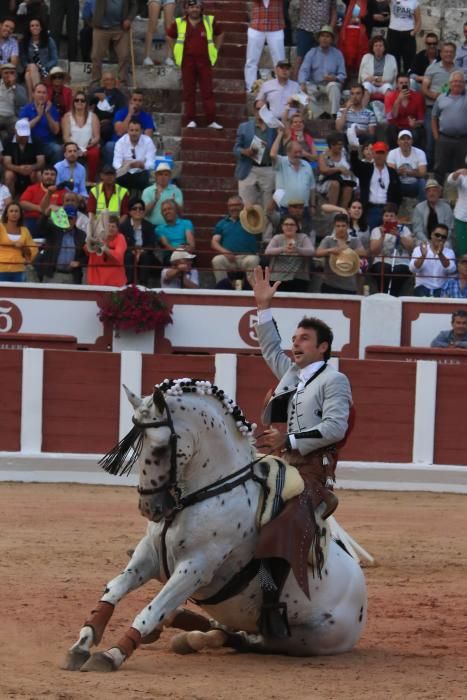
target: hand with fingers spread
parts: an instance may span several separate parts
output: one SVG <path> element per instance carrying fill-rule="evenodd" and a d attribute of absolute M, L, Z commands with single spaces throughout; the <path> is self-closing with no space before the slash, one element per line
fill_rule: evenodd
<path fill-rule="evenodd" d="M 254 270 L 250 280 L 251 285 L 255 295 L 256 305 L 259 310 L 262 310 L 270 308 L 272 303 L 272 299 L 280 284 L 280 281 L 276 281 L 271 287 L 269 268 L 267 267 L 263 270 L 259 265 Z"/>

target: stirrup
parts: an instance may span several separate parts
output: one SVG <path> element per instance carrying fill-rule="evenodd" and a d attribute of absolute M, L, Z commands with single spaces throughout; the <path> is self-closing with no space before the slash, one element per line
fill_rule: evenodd
<path fill-rule="evenodd" d="M 278 639 L 284 639 L 291 636 L 287 612 L 287 604 L 279 602 L 277 603 L 263 603 L 261 608 L 260 615 L 257 622 L 261 634 L 266 637 Z"/>

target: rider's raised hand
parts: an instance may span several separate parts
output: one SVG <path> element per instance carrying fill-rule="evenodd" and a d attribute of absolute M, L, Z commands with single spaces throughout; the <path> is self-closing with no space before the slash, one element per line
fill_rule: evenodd
<path fill-rule="evenodd" d="M 264 270 L 258 265 L 254 270 L 250 280 L 251 285 L 255 295 L 256 305 L 259 310 L 270 308 L 272 303 L 272 299 L 280 284 L 280 281 L 276 281 L 271 287 L 270 280 L 269 269 L 267 266 Z"/>

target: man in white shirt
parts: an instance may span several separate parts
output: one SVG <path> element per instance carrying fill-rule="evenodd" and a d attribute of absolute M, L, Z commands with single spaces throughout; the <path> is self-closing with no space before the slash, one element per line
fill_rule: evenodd
<path fill-rule="evenodd" d="M 115 147 L 113 161 L 113 166 L 117 171 L 117 183 L 129 190 L 137 190 L 141 191 L 149 185 L 149 175 L 155 164 L 156 149 L 152 140 L 149 136 L 143 134 L 141 124 L 137 121 L 130 120 L 128 127 L 128 133 L 123 136 L 116 142 Z"/>
<path fill-rule="evenodd" d="M 268 453 L 279 451 L 287 462 L 297 467 L 306 486 L 300 497 L 291 500 L 280 515 L 260 530 L 255 556 L 262 559 L 277 586 L 275 590 L 263 589 L 263 607 L 259 623 L 262 632 L 277 637 L 285 636 L 287 632 L 284 616 L 285 604 L 279 602 L 281 590 L 291 566 L 299 585 L 303 588 L 303 559 L 308 557 L 312 534 L 316 529 L 314 510 L 324 502 L 322 517 L 327 518 L 337 507 L 337 498 L 332 490 L 337 460 L 337 444 L 346 436 L 352 399 L 348 378 L 328 364 L 333 337 L 331 329 L 320 319 L 306 317 L 301 320 L 292 338 L 292 360 L 281 348 L 281 340 L 271 312 L 272 299 L 281 282 L 270 285 L 268 267 L 264 272 L 259 266 L 254 272 L 252 283 L 258 310 L 258 324 L 255 328 L 263 357 L 279 381 L 264 411 L 263 422 L 267 425 L 280 422 L 287 424 L 285 430 L 267 429 L 258 440 L 258 448 Z"/>
<path fill-rule="evenodd" d="M 284 112 L 289 106 L 289 116 L 297 111 L 295 108 L 290 108 L 290 98 L 301 91 L 298 82 L 289 79 L 291 65 L 288 60 L 279 60 L 275 67 L 276 78 L 266 81 L 261 87 L 257 96 L 255 104 L 256 108 L 259 109 L 266 104 L 275 117 L 282 119 Z"/>
<path fill-rule="evenodd" d="M 414 249 L 409 266 L 410 271 L 416 276 L 414 294 L 416 296 L 423 296 L 440 297 L 442 289 L 449 275 L 453 275 L 456 271 L 456 259 L 454 251 L 446 246 L 448 235 L 448 227 L 443 224 L 438 224 L 431 234 L 429 242 L 423 241 Z"/>
<path fill-rule="evenodd" d="M 413 138 L 412 134 L 409 130 L 405 129 L 399 132 L 398 137 L 398 148 L 392 149 L 388 154 L 387 161 L 387 165 L 395 169 L 399 175 L 401 186 L 401 195 L 407 197 L 417 198 L 419 202 L 426 199 L 425 187 L 426 183 L 427 165 L 426 153 L 421 149 L 413 147 Z"/>

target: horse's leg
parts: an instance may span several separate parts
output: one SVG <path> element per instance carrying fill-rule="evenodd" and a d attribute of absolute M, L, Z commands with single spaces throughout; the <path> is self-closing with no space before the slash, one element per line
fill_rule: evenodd
<path fill-rule="evenodd" d="M 131 591 L 136 589 L 146 583 L 149 579 L 157 577 L 159 573 L 158 559 L 150 538 L 146 535 L 137 546 L 127 566 L 123 572 L 109 582 L 105 587 L 104 594 L 80 631 L 78 639 L 68 651 L 62 669 L 76 671 L 90 658 L 90 648 L 101 641 L 104 631 L 113 613 L 116 604 Z"/>
<path fill-rule="evenodd" d="M 141 644 L 144 637 L 152 637 L 155 632 L 160 631 L 167 625 L 175 622 L 175 612 L 179 613 L 178 606 L 182 604 L 198 589 L 208 585 L 212 578 L 214 573 L 212 565 L 208 565 L 205 555 L 197 554 L 177 564 L 177 568 L 158 595 L 135 618 L 131 626 L 119 640 L 116 644 L 104 652 L 93 654 L 81 668 L 82 671 L 97 671 L 101 672 L 117 670 Z"/>

